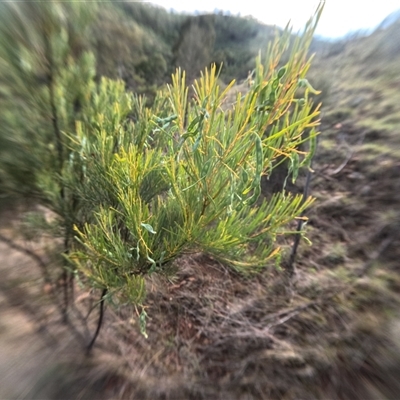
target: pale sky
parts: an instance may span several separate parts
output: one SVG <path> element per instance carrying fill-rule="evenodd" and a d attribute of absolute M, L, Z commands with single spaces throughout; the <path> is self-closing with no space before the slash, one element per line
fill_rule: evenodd
<path fill-rule="evenodd" d="M 150 0 L 150 2 L 178 12 L 212 12 L 217 9 L 230 12 L 235 15 L 239 14 L 243 16 L 250 15 L 264 23 L 284 27 L 290 19 L 295 32 L 301 30 L 309 18 L 314 12 L 319 2 L 318 0 L 218 0 Z M 343 36 L 352 31 L 376 27 L 382 20 L 392 12 L 400 9 L 400 0 L 327 0 L 316 34 L 322 36 L 336 38 Z"/>

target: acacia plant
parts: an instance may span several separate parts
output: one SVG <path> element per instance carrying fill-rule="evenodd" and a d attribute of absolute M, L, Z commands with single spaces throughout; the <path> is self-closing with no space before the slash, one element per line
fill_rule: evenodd
<path fill-rule="evenodd" d="M 318 15 L 310 21 L 303 36 L 293 44 L 288 62 L 278 69 L 279 61 L 289 42 L 290 34 L 288 30 L 270 45 L 264 63 L 258 60 L 249 92 L 238 96 L 232 109 L 222 112 L 222 106 L 233 83 L 223 90 L 219 87 L 216 67 L 204 71 L 200 79 L 194 83 L 194 97 L 189 100 L 184 71 L 177 71 L 168 87 L 158 95 L 152 107 L 145 107 L 143 99 L 125 94 L 121 84 L 118 99 L 105 113 L 93 114 L 92 120 L 80 122 L 73 142 L 74 168 L 79 168 L 79 172 L 68 176 L 85 175 L 81 185 L 72 183 L 94 217 L 91 221 L 76 229 L 78 245 L 70 258 L 88 282 L 108 295 L 140 305 L 144 301 L 146 275 L 153 272 L 163 272 L 176 257 L 185 253 L 202 251 L 243 273 L 258 271 L 280 255 L 280 248 L 275 246 L 276 237 L 285 233 L 287 223 L 300 215 L 312 200 L 280 192 L 267 201 L 259 201 L 261 175 L 272 174 L 279 162 L 288 158 L 294 181 L 300 167 L 308 165 L 312 157 L 315 141 L 318 109 L 311 113 L 311 102 L 307 99 L 308 83 L 305 78 L 309 65 L 307 51 Z M 296 101 L 295 94 L 299 86 L 306 86 L 305 98 Z M 115 83 L 105 81 L 102 85 L 105 99 Z M 306 141 L 311 142 L 310 151 L 302 152 L 297 148 Z"/>
<path fill-rule="evenodd" d="M 307 25 L 303 34 L 290 43 L 293 38 L 288 28 L 269 45 L 266 55 L 258 57 L 247 94 L 238 94 L 233 106 L 227 108 L 225 104 L 233 82 L 222 90 L 218 82 L 218 72 L 215 66 L 205 70 L 193 86 L 193 96 L 189 98 L 184 72 L 178 69 L 172 78 L 172 83 L 160 91 L 151 107 L 147 106 L 145 99 L 126 91 L 123 82 L 103 78 L 96 83 L 94 58 L 85 53 L 74 59 L 71 52 L 66 65 L 54 57 L 54 75 L 45 82 L 47 94 L 39 97 L 37 107 L 47 103 L 50 117 L 39 120 L 37 134 L 31 136 L 27 119 L 17 132 L 21 144 L 18 148 L 21 153 L 31 153 L 42 160 L 31 170 L 40 202 L 52 208 L 58 215 L 60 234 L 64 235 L 67 266 L 87 287 L 101 289 L 103 302 L 107 297 L 123 303 L 133 303 L 140 310 L 145 302 L 145 279 L 148 274 L 166 272 L 174 259 L 183 254 L 200 251 L 208 254 L 244 274 L 255 273 L 279 258 L 280 248 L 276 244 L 277 236 L 289 233 L 287 226 L 291 220 L 299 218 L 312 201 L 283 191 L 266 200 L 261 197 L 260 181 L 263 175 L 270 177 L 279 164 L 289 159 L 291 179 L 296 180 L 299 169 L 309 165 L 315 148 L 318 108 L 313 108 L 307 92 L 312 89 L 305 77 L 311 63 L 308 51 L 321 7 Z M 44 24 L 55 16 L 47 10 L 66 10 L 61 3 L 53 2 L 34 5 Z M 68 41 L 68 29 L 56 28 L 49 46 L 55 49 L 59 39 Z M 75 122 L 54 127 L 54 115 L 73 117 Z M 13 55 L 19 63 L 26 60 L 30 50 L 24 43 L 19 46 L 25 51 Z M 72 77 L 79 79 L 80 92 L 75 93 Z M 79 112 L 67 106 L 76 103 L 75 94 L 79 96 Z M 295 96 L 299 87 L 305 88 L 304 97 L 299 99 Z M 309 151 L 298 150 L 305 141 L 310 144 Z M 283 66 L 281 60 L 285 51 L 289 53 Z M 41 124 L 50 123 L 52 127 L 41 130 Z M 44 50 L 47 43 L 38 40 Z"/>

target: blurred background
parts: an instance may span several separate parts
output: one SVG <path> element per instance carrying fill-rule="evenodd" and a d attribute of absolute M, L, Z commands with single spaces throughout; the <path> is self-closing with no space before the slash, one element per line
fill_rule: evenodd
<path fill-rule="evenodd" d="M 58 239 L 27 230 L 26 213 L 39 211 L 48 222 L 54 217 L 48 210 L 36 207 L 31 171 L 35 158 L 21 157 L 22 140 L 17 134 L 22 127 L 35 135 L 43 128 L 42 121 L 30 108 L 30 97 L 34 92 L 44 102 L 40 89 L 48 83 L 43 61 L 33 60 L 30 67 L 10 62 L 14 40 L 21 40 L 28 51 L 38 45 L 40 36 L 30 35 L 30 29 L 44 29 L 48 16 L 40 14 L 32 20 L 24 2 L 2 2 L 0 12 L 0 397 L 6 399 L 302 399 L 396 399 L 400 392 L 400 40 L 400 1 L 381 0 L 377 2 L 327 0 L 309 52 L 315 56 L 307 80 L 322 93 L 313 96 L 315 104 L 322 103 L 319 143 L 313 166 L 311 194 L 317 199 L 308 214 L 307 234 L 314 245 L 300 244 L 296 264 L 296 275 L 290 284 L 277 272 L 270 272 L 249 283 L 202 255 L 178 261 L 179 272 L 174 283 L 152 280 L 149 301 L 151 318 L 148 325 L 149 340 L 144 338 L 125 312 L 108 309 L 107 323 L 93 357 L 87 358 L 78 343 L 85 342 L 86 330 L 95 330 L 95 320 L 80 318 L 82 311 L 94 305 L 93 293 L 77 292 L 75 310 L 68 325 L 61 323 L 54 293 L 63 284 L 60 276 L 46 282 L 40 266 L 61 262 L 53 250 Z M 67 41 L 73 57 L 85 50 L 94 54 L 96 80 L 103 76 L 123 80 L 130 91 L 145 96 L 150 105 L 159 89 L 171 82 L 171 75 L 178 66 L 186 71 L 189 84 L 199 77 L 199 72 L 214 63 L 221 68 L 220 83 L 224 88 L 233 80 L 237 81 L 228 94 L 233 103 L 238 92 L 245 93 L 256 56 L 290 20 L 293 37 L 301 32 L 320 2 L 289 0 L 275 2 L 181 1 L 163 0 L 150 2 L 87 2 L 78 20 L 67 2 L 61 17 L 72 33 Z M 213 319 L 209 310 L 231 317 L 237 324 Z M 250 328 L 262 320 L 271 328 L 267 333 Z M 79 65 L 69 81 L 79 87 Z M 17 73 L 35 69 L 28 82 Z M 302 192 L 305 181 L 301 179 L 293 191 Z M 239 325 L 249 327 L 245 334 L 237 331 Z M 9 19 L 10 6 L 15 12 L 15 20 Z"/>

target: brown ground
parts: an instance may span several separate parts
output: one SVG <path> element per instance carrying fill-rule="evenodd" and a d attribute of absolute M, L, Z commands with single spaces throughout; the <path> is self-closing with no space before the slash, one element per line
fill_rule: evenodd
<path fill-rule="evenodd" d="M 52 277 L 53 285 L 45 285 L 37 262 L 0 242 L 1 277 L 0 288 L 0 398 L 15 398 L 164 399 L 394 399 L 400 392 L 400 283 L 399 268 L 400 246 L 400 183 L 398 177 L 400 160 L 389 155 L 370 161 L 363 145 L 388 139 L 347 125 L 323 127 L 324 140 L 318 156 L 312 185 L 317 201 L 309 212 L 308 235 L 314 245 L 301 244 L 294 279 L 289 280 L 272 266 L 261 275 L 246 280 L 201 254 L 177 260 L 177 277 L 171 282 L 154 275 L 149 281 L 147 341 L 139 332 L 134 310 L 124 309 L 116 313 L 111 306 L 107 307 L 105 324 L 92 357 L 85 358 L 84 347 L 94 329 L 95 312 L 86 321 L 81 317 L 97 297 L 75 286 L 75 306 L 70 311 L 70 325 L 62 325 L 60 311 L 56 272 Z M 44 249 L 55 242 L 45 238 L 27 243 L 18 236 L 19 213 L 13 212 L 14 218 L 3 218 L 1 234 L 45 257 Z M 45 262 L 52 266 L 55 261 L 47 258 Z M 334 153 L 328 145 L 334 143 Z"/>

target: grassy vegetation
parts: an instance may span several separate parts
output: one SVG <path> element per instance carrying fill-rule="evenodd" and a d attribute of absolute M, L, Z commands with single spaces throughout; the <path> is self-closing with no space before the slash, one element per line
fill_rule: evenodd
<path fill-rule="evenodd" d="M 398 21 L 385 29 L 377 30 L 368 36 L 364 36 L 333 44 L 326 44 L 325 51 L 318 52 L 311 72 L 317 75 L 328 70 L 333 72 L 330 99 L 326 106 L 327 122 L 349 122 L 355 127 L 372 131 L 380 131 L 384 135 L 391 137 L 391 145 L 399 139 L 398 130 L 400 118 L 400 99 L 399 95 L 400 73 L 398 66 L 400 62 L 399 39 L 400 22 Z"/>

